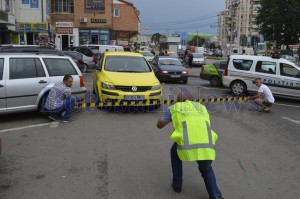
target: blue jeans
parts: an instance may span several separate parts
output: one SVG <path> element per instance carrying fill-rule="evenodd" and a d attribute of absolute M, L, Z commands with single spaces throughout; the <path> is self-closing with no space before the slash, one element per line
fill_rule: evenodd
<path fill-rule="evenodd" d="M 198 162 L 197 160 L 199 170 L 205 183 L 206 189 L 208 193 L 210 198 L 222 196 L 222 194 L 219 189 L 216 183 L 216 179 L 213 170 L 211 166 L 212 161 L 210 160 L 199 160 Z M 183 186 L 182 185 L 182 162 L 179 158 L 177 152 L 177 143 L 174 143 L 171 149 L 171 162 L 172 166 L 173 178 L 172 182 L 174 186 L 179 187 Z"/>
<path fill-rule="evenodd" d="M 61 116 L 61 115 L 64 111 L 65 113 L 63 117 L 64 120 L 69 120 L 71 117 L 72 112 L 76 111 L 75 110 L 75 99 L 74 97 L 70 97 L 65 99 L 62 106 L 60 107 L 55 109 L 49 110 L 45 108 L 45 112 L 49 112 L 56 115 L 57 117 Z"/>

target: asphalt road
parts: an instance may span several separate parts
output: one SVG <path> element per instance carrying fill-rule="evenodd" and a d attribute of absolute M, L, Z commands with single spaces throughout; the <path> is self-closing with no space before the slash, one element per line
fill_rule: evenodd
<path fill-rule="evenodd" d="M 167 106 L 163 106 L 159 111 L 139 113 L 121 112 L 104 112 L 97 109 L 82 109 L 73 116 L 78 120 L 74 123 L 66 123 L 52 122 L 35 112 L 5 115 L 0 115 L 0 136 L 3 142 L 3 151 L 0 161 L 0 199 L 31 199 L 35 198 L 52 199 L 63 199 L 70 198 L 75 199 L 92 198 L 111 199 L 154 199 L 182 198 L 186 199 L 199 198 L 208 199 L 203 181 L 195 162 L 184 162 L 184 181 L 182 193 L 178 194 L 174 193 L 171 188 L 171 181 L 170 148 L 172 144 L 168 137 L 172 129 L 171 124 L 162 130 L 156 129 L 156 122 Z M 299 198 L 300 170 L 299 166 L 300 158 L 300 136 L 299 132 L 300 124 L 299 114 L 300 102 L 296 100 L 282 99 L 276 98 L 276 102 L 270 113 L 262 113 L 254 111 L 251 103 L 243 102 L 210 103 L 206 104 L 211 116 L 212 128 L 220 135 L 216 146 L 217 158 L 213 165 L 219 187 L 226 199 L 255 199 L 274 198 L 278 199 Z M 163 84 L 164 97 L 171 98 L 177 95 L 179 89 L 186 89 L 196 97 L 222 96 L 231 95 L 226 88 L 211 88 L 208 82 L 197 78 L 190 78 L 188 84 Z M 86 86 L 90 89 L 92 84 L 91 73 L 86 73 L 85 78 Z M 199 68 L 191 68 L 196 72 Z"/>

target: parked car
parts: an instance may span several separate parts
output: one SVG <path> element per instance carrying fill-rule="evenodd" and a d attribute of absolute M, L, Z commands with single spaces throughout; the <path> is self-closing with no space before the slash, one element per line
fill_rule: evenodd
<path fill-rule="evenodd" d="M 222 75 L 224 71 L 225 67 L 227 67 L 227 60 L 219 60 L 209 65 L 205 65 L 201 68 L 200 77 L 202 79 L 207 80 L 209 81 L 211 86 L 215 87 L 223 85 L 222 84 Z"/>
<path fill-rule="evenodd" d="M 77 96 L 79 99 L 83 99 L 87 90 L 84 86 L 84 79 L 81 72 L 74 61 L 68 56 L 66 56 L 60 51 L 58 55 L 53 52 L 22 52 L 18 49 L 14 49 L 19 52 L 9 52 L 0 50 L 0 114 L 37 110 L 43 111 L 44 102 L 51 87 L 57 82 L 62 82 L 64 75 L 68 74 L 73 76 L 72 94 Z"/>
<path fill-rule="evenodd" d="M 152 63 L 155 73 L 158 79 L 162 82 L 168 81 L 177 82 L 187 83 L 188 79 L 188 73 L 186 69 L 179 60 L 178 58 L 169 56 L 157 56 L 153 59 Z"/>
<path fill-rule="evenodd" d="M 204 54 L 198 53 L 193 53 L 193 58 L 192 65 L 196 65 L 201 66 L 205 65 L 206 61 L 206 56 L 205 58 Z"/>
<path fill-rule="evenodd" d="M 89 48 L 87 47 L 81 46 L 79 47 L 69 47 L 65 50 L 68 51 L 76 51 L 84 55 L 83 59 L 88 68 L 89 69 L 93 69 L 97 68 L 97 62 L 100 58 L 100 56 L 101 56 L 99 51 L 96 51 Z"/>
<path fill-rule="evenodd" d="M 64 54 L 71 57 L 77 65 L 78 67 L 81 71 L 81 72 L 85 73 L 86 72 L 88 68 L 87 64 L 84 63 L 83 56 L 82 54 L 76 51 L 63 51 Z"/>
<path fill-rule="evenodd" d="M 257 78 L 261 78 L 264 84 L 268 86 L 274 95 L 282 96 L 286 96 L 296 98 L 300 98 L 300 91 L 299 87 L 300 83 L 300 67 L 294 63 L 282 58 L 278 58 L 262 56 L 236 55 L 231 55 L 228 63 L 228 67 L 225 68 L 222 78 L 223 85 L 226 87 L 229 87 L 234 94 L 244 94 L 248 92 L 248 91 L 257 92 L 257 88 L 253 81 Z"/>
<path fill-rule="evenodd" d="M 156 103 L 155 109 L 159 107 L 162 99 L 162 89 L 159 80 L 157 79 L 151 66 L 140 53 L 126 52 L 105 52 L 102 57 L 100 62 L 100 66 L 97 71 L 93 75 L 93 93 L 97 95 L 101 103 L 107 103 L 112 102 L 111 106 L 128 106 L 124 102 L 137 103 L 141 106 L 148 106 Z"/>
<path fill-rule="evenodd" d="M 153 60 L 154 56 L 150 51 L 139 51 L 140 55 L 141 54 L 150 62 Z"/>

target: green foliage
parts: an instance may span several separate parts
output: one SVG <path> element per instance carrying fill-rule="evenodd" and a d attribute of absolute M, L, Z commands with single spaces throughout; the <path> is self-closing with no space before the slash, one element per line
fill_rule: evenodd
<path fill-rule="evenodd" d="M 265 39 L 269 41 L 276 41 L 278 46 L 283 45 L 281 44 L 287 45 L 299 43 L 300 31 L 300 0 L 261 0 L 261 7 L 258 11 L 258 15 L 256 18 L 257 23 L 260 29 L 260 33 L 265 36 Z"/>
<path fill-rule="evenodd" d="M 191 41 L 188 41 L 188 45 L 192 46 L 196 46 L 201 47 L 204 43 L 205 45 L 205 38 L 198 36 L 194 36 Z M 198 42 L 198 46 L 197 44 Z"/>
<path fill-rule="evenodd" d="M 157 46 L 157 43 L 158 45 L 160 39 L 162 35 L 160 33 L 156 33 L 152 35 L 151 38 L 151 42 L 155 43 L 155 46 Z"/>

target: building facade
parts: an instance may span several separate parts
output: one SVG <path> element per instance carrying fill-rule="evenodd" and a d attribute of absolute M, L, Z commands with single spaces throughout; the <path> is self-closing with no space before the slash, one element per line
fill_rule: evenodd
<path fill-rule="evenodd" d="M 18 35 L 16 31 L 16 20 L 15 13 L 16 15 L 15 6 L 15 0 L 0 0 L 0 45 L 3 44 L 10 44 L 16 42 L 17 36 Z"/>
<path fill-rule="evenodd" d="M 121 45 L 128 49 L 129 39 L 133 32 L 137 32 L 139 20 L 137 9 L 130 3 L 120 0 L 101 0 L 97 1 L 89 0 L 81 1 L 83 0 L 51 0 L 51 24 L 54 28 L 55 38 L 55 44 L 59 50 L 63 50 L 69 47 L 87 44 L 102 44 L 107 45 L 112 44 Z"/>
<path fill-rule="evenodd" d="M 14 44 L 33 45 L 46 45 L 50 42 L 51 32 L 51 27 L 49 22 L 50 18 L 50 0 L 26 0 L 18 1 L 16 0 L 14 4 L 15 5 L 16 19 L 17 23 L 16 30 L 18 32 L 18 36 L 15 40 L 18 42 L 13 42 Z"/>
<path fill-rule="evenodd" d="M 225 0 L 226 9 L 218 14 L 218 35 L 220 43 L 225 48 L 230 46 L 239 47 L 237 46 L 248 47 L 256 47 L 257 43 L 264 41 L 263 36 L 259 34 L 259 29 L 256 23 L 256 17 L 258 14 L 258 10 L 260 7 L 260 0 Z"/>

